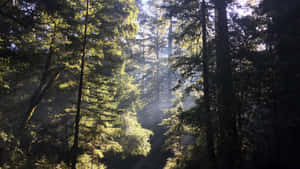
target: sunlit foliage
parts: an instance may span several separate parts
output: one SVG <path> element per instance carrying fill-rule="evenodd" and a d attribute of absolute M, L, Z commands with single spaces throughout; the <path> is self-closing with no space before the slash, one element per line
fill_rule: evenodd
<path fill-rule="evenodd" d="M 85 1 L 65 1 L 22 1 L 17 7 L 10 3 L 1 4 L 1 17 L 6 18 L 1 21 L 1 25 L 9 24 L 8 30 L 1 29 L 1 72 L 0 77 L 1 97 L 1 116 L 1 166 L 5 168 L 12 166 L 19 168 L 69 168 L 70 150 L 73 140 L 73 127 L 76 108 L 76 93 L 78 86 L 78 78 L 80 71 L 80 58 L 83 42 Z M 97 1 L 91 0 L 90 4 L 87 34 L 87 46 L 86 69 L 84 76 L 83 101 L 82 105 L 79 140 L 79 152 L 77 168 L 108 168 L 101 162 L 107 153 L 125 157 L 148 154 L 150 150 L 149 138 L 152 132 L 143 128 L 137 121 L 137 111 L 141 110 L 143 104 L 139 98 L 138 86 L 134 84 L 134 79 L 127 74 L 125 62 L 127 56 L 123 52 L 123 43 L 124 38 L 134 37 L 138 30 L 136 20 L 138 10 L 133 0 L 129 1 L 117 0 Z M 28 105 L 33 105 L 29 110 L 29 114 L 24 113 Z M 2 152 L 8 157 L 2 159 Z M 8 15 L 15 15 L 18 17 L 8 17 Z M 20 108 L 14 109 L 15 104 Z M 26 123 L 24 128 L 24 118 Z"/>

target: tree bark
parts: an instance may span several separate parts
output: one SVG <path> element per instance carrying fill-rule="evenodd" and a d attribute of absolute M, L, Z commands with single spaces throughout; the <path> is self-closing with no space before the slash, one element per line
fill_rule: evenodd
<path fill-rule="evenodd" d="M 214 134 L 212 126 L 212 118 L 210 109 L 210 105 L 209 82 L 209 78 L 208 74 L 209 72 L 208 59 L 207 38 L 207 30 L 206 25 L 207 27 L 206 19 L 207 13 L 207 9 L 205 0 L 202 0 L 201 6 L 202 18 L 202 47 L 203 65 L 204 93 L 205 112 L 207 113 L 206 126 L 206 136 L 207 148 L 210 161 L 212 169 L 217 169 L 217 165 L 214 147 Z"/>
<path fill-rule="evenodd" d="M 219 152 L 220 156 L 220 168 L 225 169 L 235 169 L 238 149 L 238 145 L 236 129 L 236 113 L 234 109 L 234 97 L 232 77 L 231 59 L 229 48 L 227 17 L 226 4 L 225 0 L 215 0 L 215 4 L 216 38 L 216 59 L 217 87 L 217 110 L 219 118 L 220 126 Z"/>
<path fill-rule="evenodd" d="M 86 49 L 87 41 L 87 30 L 88 24 L 89 6 L 89 0 L 86 0 L 86 11 L 85 22 L 84 37 L 83 48 L 82 50 L 81 65 L 80 81 L 79 84 L 78 93 L 77 110 L 75 120 L 75 128 L 74 137 L 74 141 L 71 153 L 72 157 L 72 162 L 71 167 L 72 169 L 76 169 L 77 158 L 78 154 L 78 140 L 79 130 L 80 116 L 81 100 L 82 102 L 81 96 L 82 98 L 83 79 L 84 74 L 85 62 Z"/>

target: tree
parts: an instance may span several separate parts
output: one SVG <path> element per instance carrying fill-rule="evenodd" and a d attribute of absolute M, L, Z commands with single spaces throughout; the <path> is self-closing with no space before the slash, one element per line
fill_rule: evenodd
<path fill-rule="evenodd" d="M 206 141 L 209 157 L 211 164 L 212 168 L 215 169 L 217 168 L 217 164 L 214 147 L 214 133 L 212 127 L 212 117 L 210 109 L 211 106 L 210 101 L 210 96 L 209 92 L 210 88 L 209 83 L 209 65 L 208 61 L 209 61 L 208 55 L 207 36 L 207 18 L 207 9 L 205 0 L 202 0 L 201 5 L 201 11 L 202 21 L 201 19 L 202 27 L 202 47 L 203 77 L 203 85 L 205 108 L 205 112 L 207 113 L 206 126 Z"/>
<path fill-rule="evenodd" d="M 85 64 L 86 47 L 87 43 L 87 32 L 88 26 L 89 20 L 88 22 L 89 12 L 89 0 L 86 0 L 86 14 L 85 19 L 84 34 L 84 38 L 82 51 L 81 66 L 80 78 L 78 90 L 77 113 L 76 111 L 76 114 L 75 123 L 74 142 L 71 153 L 72 157 L 72 166 L 71 164 L 72 169 L 76 169 L 77 156 L 78 150 L 78 138 L 79 132 L 80 114 L 81 102 L 82 96 L 83 80 Z"/>
<path fill-rule="evenodd" d="M 129 63 L 123 39 L 135 37 L 138 28 L 136 23 L 137 11 L 134 1 L 89 1 L 88 24 L 85 16 L 86 6 L 84 1 L 20 1 L 19 6 L 13 6 L 9 3 L 1 7 L 1 24 L 8 24 L 7 29 L 0 29 L 1 41 L 0 51 L 6 63 L 1 69 L 1 105 L 0 114 L 2 121 L 0 127 L 1 136 L 0 140 L 1 158 L 1 166 L 13 166 L 19 168 L 68 168 L 69 162 L 77 161 L 76 168 L 102 168 L 106 166 L 101 161 L 109 161 L 112 154 L 118 158 L 146 155 L 150 152 L 149 138 L 152 132 L 143 128 L 137 121 L 137 113 L 142 106 L 137 85 L 127 71 L 126 63 Z M 31 120 L 23 130 L 13 129 L 8 126 L 18 126 L 29 118 Z M 77 105 L 74 96 L 76 92 L 81 92 L 80 100 Z M 23 107 L 28 107 L 28 113 L 24 114 Z M 54 78 L 58 71 L 60 75 L 59 79 Z M 77 89 L 77 77 L 80 78 L 79 84 Z M 6 154 L 7 158 L 2 158 L 2 154 Z M 73 147 L 68 144 L 76 142 Z M 75 127 L 73 120 L 76 116 Z M 76 104 L 79 108 L 76 112 Z M 71 131 L 75 128 L 76 133 Z M 69 153 L 72 147 L 72 154 Z"/>
<path fill-rule="evenodd" d="M 217 102 L 218 112 L 220 124 L 220 155 L 221 161 L 220 166 L 225 169 L 232 169 L 237 167 L 236 164 L 238 146 L 236 126 L 236 116 L 234 92 L 233 88 L 232 79 L 231 57 L 229 49 L 228 28 L 226 5 L 226 0 L 215 0 L 215 5 L 216 35 L 216 65 L 217 87 Z"/>
<path fill-rule="evenodd" d="M 296 103 L 298 99 L 299 93 L 298 87 L 300 83 L 299 76 L 299 54 L 297 51 L 297 45 L 299 39 L 293 37 L 298 36 L 297 29 L 299 29 L 299 22 L 295 21 L 298 16 L 299 18 L 299 2 L 294 0 L 288 2 L 263 0 L 261 3 L 261 10 L 262 14 L 266 14 L 270 21 L 268 22 L 267 41 L 269 55 L 273 56 L 274 69 L 273 74 L 274 79 L 272 88 L 274 101 L 273 103 L 272 118 L 274 138 L 272 144 L 273 154 L 272 160 L 270 161 L 271 165 L 280 168 L 295 168 L 298 160 L 294 159 L 294 155 L 299 149 L 299 145 L 295 142 L 299 142 L 299 137 L 293 135 L 292 132 L 299 128 L 299 122 L 291 120 L 297 118 L 299 109 Z M 291 125 L 291 127 L 284 127 L 287 125 Z"/>

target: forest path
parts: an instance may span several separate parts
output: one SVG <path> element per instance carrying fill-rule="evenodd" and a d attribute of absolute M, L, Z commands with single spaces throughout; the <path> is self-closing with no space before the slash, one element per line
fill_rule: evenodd
<path fill-rule="evenodd" d="M 151 138 L 150 142 L 151 144 L 151 150 L 147 157 L 143 157 L 137 161 L 135 163 L 130 169 L 163 169 L 167 160 L 168 156 L 169 157 L 173 155 L 165 149 L 165 141 L 167 137 L 163 134 L 167 131 L 165 127 L 160 125 L 160 124 L 165 117 L 166 119 L 166 115 L 163 111 L 169 108 L 170 108 L 171 102 L 171 100 L 169 96 L 169 90 L 162 90 L 161 93 L 160 97 L 160 101 L 147 105 L 144 109 L 144 111 L 138 114 L 139 121 L 142 126 L 152 131 L 154 134 Z"/>
<path fill-rule="evenodd" d="M 172 156 L 172 152 L 166 151 L 165 142 L 167 138 L 164 134 L 167 129 L 159 124 L 168 116 L 163 112 L 170 108 L 172 104 L 172 99 L 174 96 L 170 94 L 171 90 L 168 89 L 168 79 L 166 76 L 162 76 L 160 80 L 160 91 L 159 98 L 150 101 L 152 102 L 146 105 L 141 111 L 137 113 L 139 123 L 145 128 L 151 130 L 153 134 L 150 139 L 151 149 L 150 153 L 146 157 L 142 156 L 131 157 L 121 160 L 122 159 L 113 160 L 115 161 L 107 166 L 112 166 L 112 169 L 163 169 L 165 165 L 168 158 Z M 166 74 L 168 68 L 161 66 L 161 74 Z M 146 100 L 149 98 L 145 98 Z"/>
<path fill-rule="evenodd" d="M 164 127 L 159 125 L 163 119 L 164 115 L 163 111 L 158 108 L 160 106 L 154 105 L 156 104 L 147 105 L 143 112 L 139 114 L 139 122 L 143 127 L 152 131 L 153 135 L 150 140 L 151 146 L 151 150 L 149 154 L 145 157 L 143 156 L 139 156 L 122 160 L 121 159 L 115 160 L 114 161 L 114 162 L 107 165 L 112 167 L 109 169 L 163 169 L 167 160 L 167 158 L 171 156 L 172 154 L 171 153 L 166 151 L 164 145 L 166 138 L 167 137 L 163 134 L 167 131 Z"/>
<path fill-rule="evenodd" d="M 130 169 L 163 169 L 164 166 L 167 159 L 171 154 L 166 151 L 165 152 L 164 146 L 165 138 L 164 134 L 165 130 L 163 127 L 159 126 L 155 126 L 152 130 L 154 133 L 154 134 L 151 139 L 151 150 L 148 156 L 145 157 L 135 163 L 134 166 Z"/>

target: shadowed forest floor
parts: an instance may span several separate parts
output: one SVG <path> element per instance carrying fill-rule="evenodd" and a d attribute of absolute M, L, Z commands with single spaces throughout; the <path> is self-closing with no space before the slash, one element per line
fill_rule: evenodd
<path fill-rule="evenodd" d="M 146 106 L 143 113 L 139 113 L 139 121 L 143 127 L 152 131 L 153 131 L 153 136 L 152 136 L 150 141 L 151 145 L 151 150 L 149 154 L 145 157 L 144 156 L 140 156 L 132 158 L 128 158 L 123 160 L 118 159 L 108 165 L 112 166 L 112 169 L 148 169 L 163 169 L 163 166 L 164 167 L 168 157 L 172 156 L 173 155 L 169 152 L 165 150 L 164 144 L 166 137 L 164 134 L 166 131 L 165 127 L 159 125 L 164 117 L 164 113 L 163 110 L 159 107 L 163 107 L 155 104 L 151 104 L 151 105 Z M 152 108 L 155 107 L 154 109 Z"/>
<path fill-rule="evenodd" d="M 152 130 L 154 134 L 152 138 L 151 139 L 151 149 L 150 153 L 147 157 L 143 157 L 138 161 L 136 161 L 132 168 L 133 169 L 163 169 L 164 166 L 167 159 L 171 154 L 165 150 L 164 151 L 164 146 L 165 136 L 162 134 L 165 132 L 165 128 L 164 130 L 163 127 L 158 126 L 154 124 L 153 128 L 148 128 Z"/>

